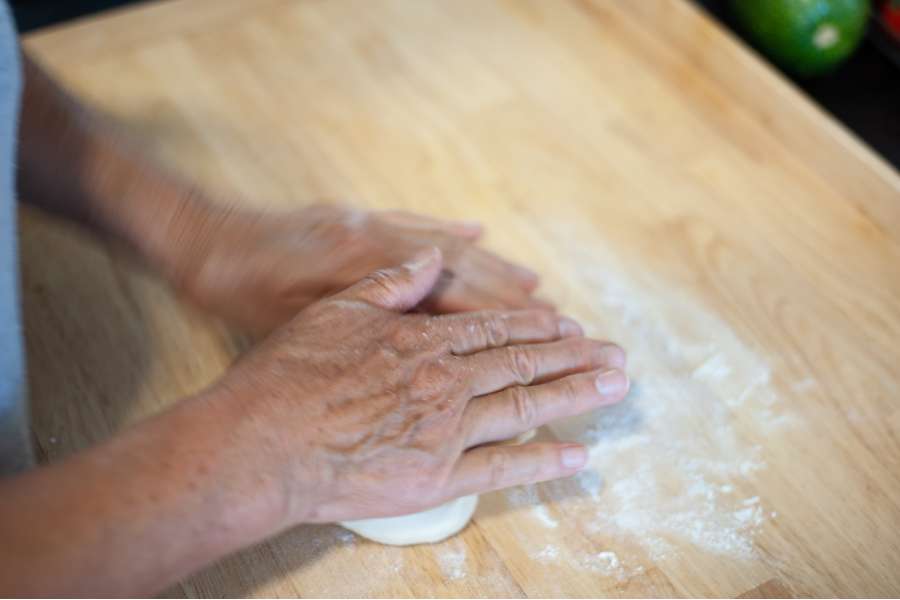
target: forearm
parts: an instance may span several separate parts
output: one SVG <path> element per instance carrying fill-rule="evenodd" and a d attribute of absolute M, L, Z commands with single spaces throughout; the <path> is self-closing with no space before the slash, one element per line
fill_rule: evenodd
<path fill-rule="evenodd" d="M 64 461 L 0 483 L 0 589 L 6 595 L 50 595 L 144 596 L 160 591 L 196 569 L 228 553 L 264 538 L 285 526 L 282 474 L 269 472 L 262 465 L 278 463 L 267 458 L 266 438 L 254 429 L 253 420 L 214 393 L 186 400 L 171 410 L 125 432 L 110 441 Z"/>
<path fill-rule="evenodd" d="M 77 221 L 104 235 L 123 241 L 154 267 L 176 277 L 180 259 L 201 242 L 205 227 L 211 227 L 216 211 L 204 198 L 183 181 L 144 157 L 136 144 L 127 139 L 107 120 L 68 94 L 39 65 L 23 54 L 25 83 L 19 131 L 18 178 L 21 199 L 44 209 Z"/>

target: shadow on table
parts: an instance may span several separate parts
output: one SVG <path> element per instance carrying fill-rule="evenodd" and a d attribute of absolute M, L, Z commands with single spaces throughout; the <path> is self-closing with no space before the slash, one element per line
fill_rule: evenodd
<path fill-rule="evenodd" d="M 176 345 L 187 357 L 196 352 L 188 332 L 171 327 L 171 320 L 184 318 L 169 290 L 120 245 L 100 239 L 81 227 L 25 206 L 20 210 L 20 253 L 23 315 L 28 367 L 30 404 L 36 451 L 40 462 L 56 459 L 110 437 L 123 427 L 152 414 L 177 400 L 177 396 L 156 398 L 149 390 L 179 388 L 170 381 L 147 380 L 160 375 L 149 375 L 163 335 L 168 346 Z M 157 111 L 124 119 L 106 115 L 122 133 L 151 158 L 165 164 L 163 148 L 169 143 L 188 148 L 190 156 L 210 151 L 174 113 Z M 222 327 L 218 330 L 230 350 L 241 351 L 252 345 L 249 337 Z M 168 329 L 161 320 L 170 321 Z"/>
<path fill-rule="evenodd" d="M 128 422 L 135 409 L 134 402 L 145 379 L 154 342 L 147 328 L 144 300 L 126 280 L 120 266 L 104 246 L 76 228 L 33 210 L 22 209 L 20 221 L 20 253 L 22 300 L 32 422 L 38 459 L 43 462 L 63 456 L 107 438 Z"/>
<path fill-rule="evenodd" d="M 274 596 L 276 592 L 272 585 L 278 584 L 278 595 L 290 594 L 299 597 L 302 592 L 292 588 L 291 576 L 302 576 L 302 571 L 336 548 L 346 544 L 353 544 L 357 538 L 337 525 L 305 525 L 293 528 L 269 540 L 229 556 L 204 569 L 163 593 L 163 597 L 246 597 L 256 595 Z"/>

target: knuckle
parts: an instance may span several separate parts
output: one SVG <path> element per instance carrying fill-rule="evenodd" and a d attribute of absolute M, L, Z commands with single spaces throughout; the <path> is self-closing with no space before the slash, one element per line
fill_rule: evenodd
<path fill-rule="evenodd" d="M 488 482 L 491 488 L 503 487 L 508 480 L 510 475 L 510 458 L 508 453 L 503 451 L 495 451 L 490 455 L 488 463 Z"/>
<path fill-rule="evenodd" d="M 385 336 L 387 344 L 397 351 L 403 353 L 408 352 L 419 346 L 420 342 L 420 335 L 416 328 L 401 325 L 395 327 Z"/>
<path fill-rule="evenodd" d="M 534 356 L 532 352 L 524 347 L 520 346 L 512 346 L 507 348 L 507 358 L 509 370 L 515 381 L 521 385 L 530 385 L 535 380 L 537 369 Z"/>
<path fill-rule="evenodd" d="M 561 386 L 560 393 L 561 398 L 568 404 L 572 404 L 576 403 L 581 395 L 581 386 L 577 383 L 575 377 L 568 377 L 560 381 Z"/>
<path fill-rule="evenodd" d="M 494 314 L 487 317 L 482 323 L 482 331 L 487 348 L 493 348 L 502 347 L 508 344 L 510 337 L 508 322 L 503 315 Z"/>
<path fill-rule="evenodd" d="M 389 286 L 393 285 L 392 280 L 393 280 L 392 273 L 387 269 L 379 269 L 370 273 L 366 276 L 366 280 L 370 282 L 374 285 L 383 286 Z"/>
<path fill-rule="evenodd" d="M 430 346 L 445 341 L 442 335 L 442 321 L 440 317 L 436 317 L 432 315 L 422 315 L 418 323 L 418 328 L 419 334 Z"/>
<path fill-rule="evenodd" d="M 509 389 L 509 393 L 513 414 L 517 423 L 523 430 L 534 428 L 537 418 L 537 407 L 531 394 L 526 387 L 517 386 Z"/>
<path fill-rule="evenodd" d="M 386 295 L 390 295 L 395 291 L 397 286 L 396 275 L 387 269 L 379 269 L 367 275 L 365 279 L 369 286 Z"/>

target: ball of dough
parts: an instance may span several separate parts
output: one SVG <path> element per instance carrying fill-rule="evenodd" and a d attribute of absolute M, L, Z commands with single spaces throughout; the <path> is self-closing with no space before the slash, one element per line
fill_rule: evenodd
<path fill-rule="evenodd" d="M 339 523 L 344 527 L 357 534 L 376 542 L 398 546 L 439 542 L 455 534 L 464 528 L 471 518 L 477 505 L 478 495 L 462 497 L 428 510 L 398 517 L 366 519 Z"/>
<path fill-rule="evenodd" d="M 357 534 L 373 541 L 389 545 L 409 545 L 439 542 L 455 534 L 464 528 L 472 516 L 479 500 L 477 495 L 462 497 L 429 510 L 399 517 L 366 519 L 339 523 L 344 527 Z M 536 430 L 530 430 L 508 441 L 499 443 L 499 445 L 516 445 L 525 443 L 534 437 Z"/>

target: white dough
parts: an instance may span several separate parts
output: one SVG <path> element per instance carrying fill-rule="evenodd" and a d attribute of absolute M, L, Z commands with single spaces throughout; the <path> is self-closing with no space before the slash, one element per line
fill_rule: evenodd
<path fill-rule="evenodd" d="M 364 537 L 377 542 L 390 545 L 409 545 L 439 542 L 455 534 L 465 527 L 475 510 L 478 500 L 477 494 L 462 497 L 429 510 L 397 517 L 366 519 L 339 523 L 344 527 Z"/>
<path fill-rule="evenodd" d="M 340 525 L 370 540 L 389 545 L 409 545 L 439 542 L 455 534 L 464 528 L 474 513 L 478 500 L 477 494 L 459 498 L 429 510 L 397 517 L 369 519 L 341 522 Z M 501 442 L 500 445 L 518 445 L 528 441 L 534 437 L 536 430 L 530 430 L 506 442 Z"/>

